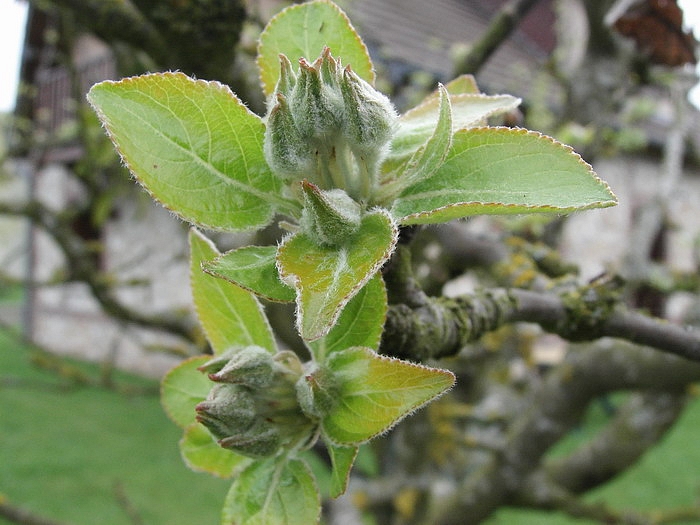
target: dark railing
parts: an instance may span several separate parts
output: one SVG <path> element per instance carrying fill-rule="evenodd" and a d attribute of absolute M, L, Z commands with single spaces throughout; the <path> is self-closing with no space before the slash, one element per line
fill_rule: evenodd
<path fill-rule="evenodd" d="M 45 133 L 53 136 L 66 124 L 75 119 L 78 96 L 82 101 L 89 88 L 95 83 L 104 80 L 116 78 L 116 68 L 114 60 L 109 54 L 78 67 L 74 75 L 65 67 L 52 67 L 37 72 L 36 81 L 36 93 L 34 117 Z"/>

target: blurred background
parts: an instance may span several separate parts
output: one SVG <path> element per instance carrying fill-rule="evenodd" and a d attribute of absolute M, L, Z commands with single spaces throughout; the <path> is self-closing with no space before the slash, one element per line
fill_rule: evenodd
<path fill-rule="evenodd" d="M 196 326 L 188 286 L 186 226 L 158 205 L 130 179 L 85 101 L 85 93 L 96 82 L 155 71 L 179 70 L 198 78 L 223 80 L 255 113 L 265 114 L 255 66 L 256 37 L 268 19 L 289 1 L 174 0 L 117 2 L 96 0 L 0 0 L 0 33 L 3 44 L 0 81 L 0 485 L 0 523 L 216 524 L 228 482 L 187 471 L 177 452 L 178 429 L 165 418 L 158 404 L 158 379 L 180 359 L 206 351 L 206 341 Z M 378 75 L 377 85 L 402 111 L 416 104 L 439 83 L 465 73 L 473 74 L 484 94 L 509 93 L 523 98 L 522 109 L 493 124 L 528 127 L 572 145 L 616 193 L 621 203 L 614 209 L 596 210 L 567 217 L 499 219 L 481 217 L 425 232 L 414 255 L 417 275 L 430 294 L 458 295 L 489 284 L 528 286 L 553 252 L 563 278 L 586 282 L 602 275 L 622 278 L 626 303 L 672 322 L 697 324 L 700 319 L 698 265 L 700 261 L 700 125 L 695 99 L 697 43 L 691 29 L 700 26 L 700 3 L 690 0 L 492 0 L 338 0 L 369 47 Z M 700 471 L 698 375 L 660 386 L 650 409 L 649 391 L 602 392 L 550 453 L 553 459 L 576 451 L 625 410 L 651 421 L 643 447 L 604 475 L 570 490 L 585 503 L 637 510 L 666 509 L 654 523 L 699 523 Z M 523 375 L 541 378 L 564 362 L 571 349 L 567 342 L 528 327 L 478 346 L 508 348 L 499 364 L 498 392 L 521 392 Z M 484 522 L 549 524 L 627 522 L 614 513 L 595 515 L 570 503 L 561 507 L 511 501 Z M 401 490 L 363 517 L 367 523 L 414 523 L 417 502 Z M 491 449 L 508 430 L 508 424 L 485 417 L 465 424 L 459 447 Z M 290 311 L 267 305 L 282 341 L 297 345 L 283 319 Z M 252 241 L 250 236 L 213 234 L 221 250 Z M 514 28 L 499 32 L 498 22 L 506 7 L 515 8 Z M 368 459 L 364 477 L 387 471 L 378 454 Z M 483 394 L 468 404 L 477 412 L 497 397 Z M 508 269 L 493 270 L 508 258 Z M 328 523 L 343 523 L 334 513 Z"/>

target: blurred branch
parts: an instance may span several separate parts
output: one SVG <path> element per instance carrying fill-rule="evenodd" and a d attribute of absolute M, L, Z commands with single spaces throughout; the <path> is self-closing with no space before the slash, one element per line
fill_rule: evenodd
<path fill-rule="evenodd" d="M 0 494 L 0 516 L 12 523 L 15 523 L 21 525 L 62 525 L 62 523 L 39 516 L 23 508 L 18 507 L 11 504 Z"/>
<path fill-rule="evenodd" d="M 454 77 L 463 74 L 475 74 L 488 60 L 503 42 L 507 39 L 538 0 L 511 0 L 501 8 L 497 14 L 492 18 L 483 36 L 475 43 L 471 47 L 467 55 L 454 65 Z"/>
<path fill-rule="evenodd" d="M 687 395 L 682 389 L 676 392 L 672 391 L 665 392 L 654 390 L 632 395 L 619 410 L 613 420 L 595 437 L 568 456 L 547 461 L 543 468 L 547 475 L 558 485 L 568 491 L 577 494 L 602 484 L 632 465 L 671 428 L 686 405 Z"/>
<path fill-rule="evenodd" d="M 123 483 L 118 480 L 114 482 L 113 489 L 115 497 L 119 506 L 123 509 L 132 525 L 144 525 L 144 521 L 140 514 L 127 494 Z"/>
<path fill-rule="evenodd" d="M 453 493 L 435 496 L 428 522 L 455 525 L 466 522 L 475 523 L 487 516 L 496 508 L 505 504 L 521 504 L 525 500 L 543 507 L 547 501 L 561 503 L 560 495 L 569 493 L 561 487 L 548 495 L 549 480 L 545 479 L 544 488 L 534 485 L 533 472 L 537 472 L 544 456 L 551 446 L 578 424 L 590 401 L 610 392 L 629 389 L 655 392 L 666 390 L 677 392 L 686 385 L 700 380 L 700 364 L 687 362 L 681 358 L 642 347 L 606 342 L 571 351 L 562 364 L 551 371 L 542 382 L 533 388 L 526 401 L 527 409 L 519 412 L 508 427 L 503 451 L 493 455 L 486 466 L 478 469 L 457 486 Z"/>

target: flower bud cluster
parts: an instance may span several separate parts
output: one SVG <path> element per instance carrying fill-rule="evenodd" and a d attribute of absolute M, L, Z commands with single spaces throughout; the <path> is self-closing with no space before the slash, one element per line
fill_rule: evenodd
<path fill-rule="evenodd" d="M 324 190 L 343 189 L 355 200 L 367 202 L 372 197 L 379 164 L 385 155 L 395 127 L 397 115 L 389 100 L 347 67 L 343 68 L 339 60 L 332 57 L 329 49 L 325 48 L 320 57 L 311 64 L 302 57 L 298 76 L 294 71 L 288 58 L 280 54 L 281 68 L 280 77 L 274 93 L 269 102 L 265 140 L 266 159 L 275 173 L 288 182 L 307 180 Z"/>
<path fill-rule="evenodd" d="M 258 458 L 274 455 L 282 447 L 298 442 L 305 435 L 313 435 L 314 423 L 305 416 L 297 401 L 296 384 L 302 374 L 302 366 L 295 353 L 284 351 L 273 355 L 261 347 L 250 346 L 242 349 L 235 349 L 214 358 L 199 368 L 215 383 L 206 400 L 196 406 L 196 419 L 208 428 L 221 446 L 247 456 Z"/>

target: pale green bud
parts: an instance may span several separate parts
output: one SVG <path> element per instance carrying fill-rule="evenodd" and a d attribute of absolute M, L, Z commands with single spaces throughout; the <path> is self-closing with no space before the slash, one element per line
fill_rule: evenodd
<path fill-rule="evenodd" d="M 359 204 L 355 201 L 343 190 L 336 190 L 322 191 L 316 186 L 304 180 L 301 185 L 304 192 L 304 213 L 302 219 L 302 225 L 305 231 L 313 236 L 320 244 L 337 245 L 347 242 L 348 237 L 352 235 L 359 229 L 361 216 L 361 209 Z"/>
<path fill-rule="evenodd" d="M 226 384 L 218 384 L 213 387 L 205 401 L 199 403 L 195 408 L 197 421 L 206 426 L 215 438 L 221 439 L 244 432 L 253 425 L 257 418 L 257 412 L 254 398 L 247 390 L 236 385 Z"/>
<path fill-rule="evenodd" d="M 292 64 L 284 54 L 279 54 L 280 64 L 280 76 L 275 89 L 275 93 L 281 94 L 286 97 L 290 96 L 296 84 L 297 77 L 292 68 Z"/>
<path fill-rule="evenodd" d="M 329 48 L 324 48 L 322 54 L 311 64 L 304 58 L 299 59 L 299 73 L 295 76 L 288 58 L 280 57 L 280 75 L 274 95 L 269 100 L 264 150 L 267 161 L 274 172 L 287 182 L 307 180 L 324 190 L 341 189 L 358 202 L 371 202 L 376 186 L 376 179 L 380 161 L 385 156 L 398 117 L 388 99 L 359 77 L 349 68 L 342 69 L 339 59 L 332 58 Z"/>
<path fill-rule="evenodd" d="M 215 357 L 199 369 L 209 373 L 209 378 L 217 383 L 211 390 L 206 400 L 196 406 L 196 419 L 208 428 L 221 446 L 251 457 L 265 457 L 276 453 L 280 448 L 315 435 L 314 424 L 304 413 L 299 405 L 295 386 L 304 371 L 300 361 L 294 352 L 284 351 L 272 355 L 265 349 L 254 345 L 239 349 L 231 349 L 225 358 Z"/>
<path fill-rule="evenodd" d="M 296 384 L 296 391 L 299 404 L 303 412 L 311 419 L 322 419 L 336 405 L 339 395 L 339 389 L 337 380 L 332 371 L 324 367 L 320 367 L 301 377 Z"/>
<path fill-rule="evenodd" d="M 267 350 L 257 346 L 250 346 L 240 350 L 233 355 L 223 367 L 215 373 L 209 374 L 209 378 L 213 381 L 244 385 L 253 388 L 261 388 L 269 385 L 273 380 L 273 374 L 274 364 L 272 356 Z"/>
<path fill-rule="evenodd" d="M 340 85 L 345 108 L 344 131 L 345 136 L 350 143 L 356 156 L 366 157 L 376 159 L 384 154 L 393 134 L 397 121 L 397 115 L 389 99 L 353 72 L 349 66 L 343 70 L 343 80 Z"/>
<path fill-rule="evenodd" d="M 275 95 L 276 103 L 268 113 L 264 144 L 264 151 L 266 159 L 273 172 L 284 180 L 297 180 L 314 169 L 315 157 L 312 150 L 312 146 L 308 140 L 301 137 L 295 123 L 286 97 L 281 93 Z"/>
<path fill-rule="evenodd" d="M 334 77 L 330 72 L 331 67 L 324 64 L 330 61 L 335 61 L 329 56 L 323 57 L 312 65 L 303 58 L 299 59 L 300 72 L 294 89 L 289 99 L 295 124 L 300 135 L 303 139 L 308 140 L 320 148 L 325 149 L 326 145 L 332 145 L 341 128 L 342 110 L 342 101 L 338 91 L 335 87 L 336 81 L 330 84 L 322 79 L 320 67 L 326 71 L 326 76 Z"/>
<path fill-rule="evenodd" d="M 225 437 L 218 442 L 221 447 L 228 449 L 253 458 L 262 458 L 272 456 L 279 450 L 280 444 L 280 434 L 278 429 L 268 422 L 261 419 L 249 429 L 245 432 Z"/>

